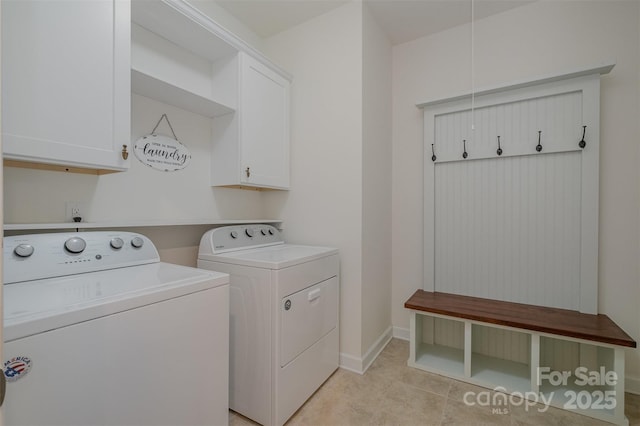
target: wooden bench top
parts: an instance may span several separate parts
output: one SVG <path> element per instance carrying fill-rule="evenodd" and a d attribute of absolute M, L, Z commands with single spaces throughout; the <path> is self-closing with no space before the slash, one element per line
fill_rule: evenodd
<path fill-rule="evenodd" d="M 437 292 L 427 292 L 423 290 L 417 290 L 405 303 L 405 308 L 459 318 L 570 337 L 615 345 L 635 348 L 637 343 L 607 316 L 602 314 L 592 315 L 571 310 L 538 306 Z"/>

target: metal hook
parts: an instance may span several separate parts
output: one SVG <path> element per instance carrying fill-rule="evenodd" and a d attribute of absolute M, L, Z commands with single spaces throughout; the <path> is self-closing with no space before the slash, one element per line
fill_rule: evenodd
<path fill-rule="evenodd" d="M 578 144 L 580 148 L 584 149 L 586 145 L 585 137 L 586 131 L 586 125 L 584 125 L 583 128 L 583 133 L 582 138 Z"/>
<path fill-rule="evenodd" d="M 536 151 L 539 152 L 543 151 L 542 150 L 542 146 L 540 142 L 541 140 L 541 131 L 538 131 L 539 134 L 538 143 L 536 147 Z"/>
<path fill-rule="evenodd" d="M 462 156 L 465 160 L 468 156 L 468 153 L 466 151 L 466 140 L 463 140 L 463 152 Z"/>
<path fill-rule="evenodd" d="M 500 136 L 497 136 L 498 146 L 497 152 L 496 150 L 498 156 L 501 156 L 503 152 L 502 148 L 501 150 L 500 140 Z"/>
<path fill-rule="evenodd" d="M 432 148 L 432 156 L 431 158 L 433 162 L 435 162 L 437 157 L 436 156 L 434 150 L 434 144 L 431 144 Z"/>

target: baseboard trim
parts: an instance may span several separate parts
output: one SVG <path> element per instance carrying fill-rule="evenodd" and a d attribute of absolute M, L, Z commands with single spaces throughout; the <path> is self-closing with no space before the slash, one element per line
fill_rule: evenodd
<path fill-rule="evenodd" d="M 393 337 L 396 338 L 403 340 L 409 341 L 410 339 L 410 332 L 408 328 L 394 327 L 393 328 Z"/>
<path fill-rule="evenodd" d="M 339 368 L 340 368 L 359 374 L 363 374 L 363 371 L 361 369 L 362 363 L 362 359 L 353 356 L 345 353 L 340 353 L 339 358 Z"/>
<path fill-rule="evenodd" d="M 392 332 L 393 328 L 390 326 L 373 344 L 362 358 L 359 358 L 349 354 L 344 353 L 340 353 L 340 363 L 339 367 L 358 374 L 364 374 L 369 367 L 384 349 L 393 336 Z"/>
<path fill-rule="evenodd" d="M 376 341 L 369 349 L 365 355 L 363 359 L 363 364 L 364 366 L 363 373 L 366 371 L 388 344 L 392 338 L 392 327 L 390 326 Z"/>

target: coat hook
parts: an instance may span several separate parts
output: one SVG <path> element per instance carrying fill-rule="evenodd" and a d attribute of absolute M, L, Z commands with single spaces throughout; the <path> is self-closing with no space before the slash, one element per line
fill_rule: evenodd
<path fill-rule="evenodd" d="M 582 138 L 578 144 L 580 148 L 584 149 L 586 145 L 585 137 L 586 131 L 586 125 L 584 125 L 583 128 L 583 133 Z"/>
<path fill-rule="evenodd" d="M 542 146 L 540 142 L 541 138 L 541 131 L 538 131 L 539 135 L 538 139 L 538 143 L 536 147 L 536 151 L 539 152 L 543 151 L 542 150 Z"/>
<path fill-rule="evenodd" d="M 500 140 L 500 136 L 497 136 L 498 146 L 497 152 L 496 150 L 498 156 L 501 156 L 503 152 L 502 148 L 501 150 Z"/>
<path fill-rule="evenodd" d="M 433 162 L 435 162 L 437 158 L 434 151 L 434 144 L 431 144 L 432 150 L 432 156 L 431 158 Z"/>
<path fill-rule="evenodd" d="M 468 156 L 468 153 L 466 151 L 466 140 L 463 140 L 463 152 L 462 156 L 465 160 Z"/>

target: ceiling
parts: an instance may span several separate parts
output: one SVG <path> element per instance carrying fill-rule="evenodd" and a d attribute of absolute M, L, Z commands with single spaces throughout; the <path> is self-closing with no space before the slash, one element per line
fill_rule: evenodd
<path fill-rule="evenodd" d="M 445 30 L 471 21 L 472 0 L 363 0 L 384 30 L 393 44 L 399 44 Z M 217 0 L 217 3 L 263 39 L 288 29 L 349 2 L 349 0 Z M 479 19 L 530 3 L 536 0 L 473 0 L 474 18 Z"/>

